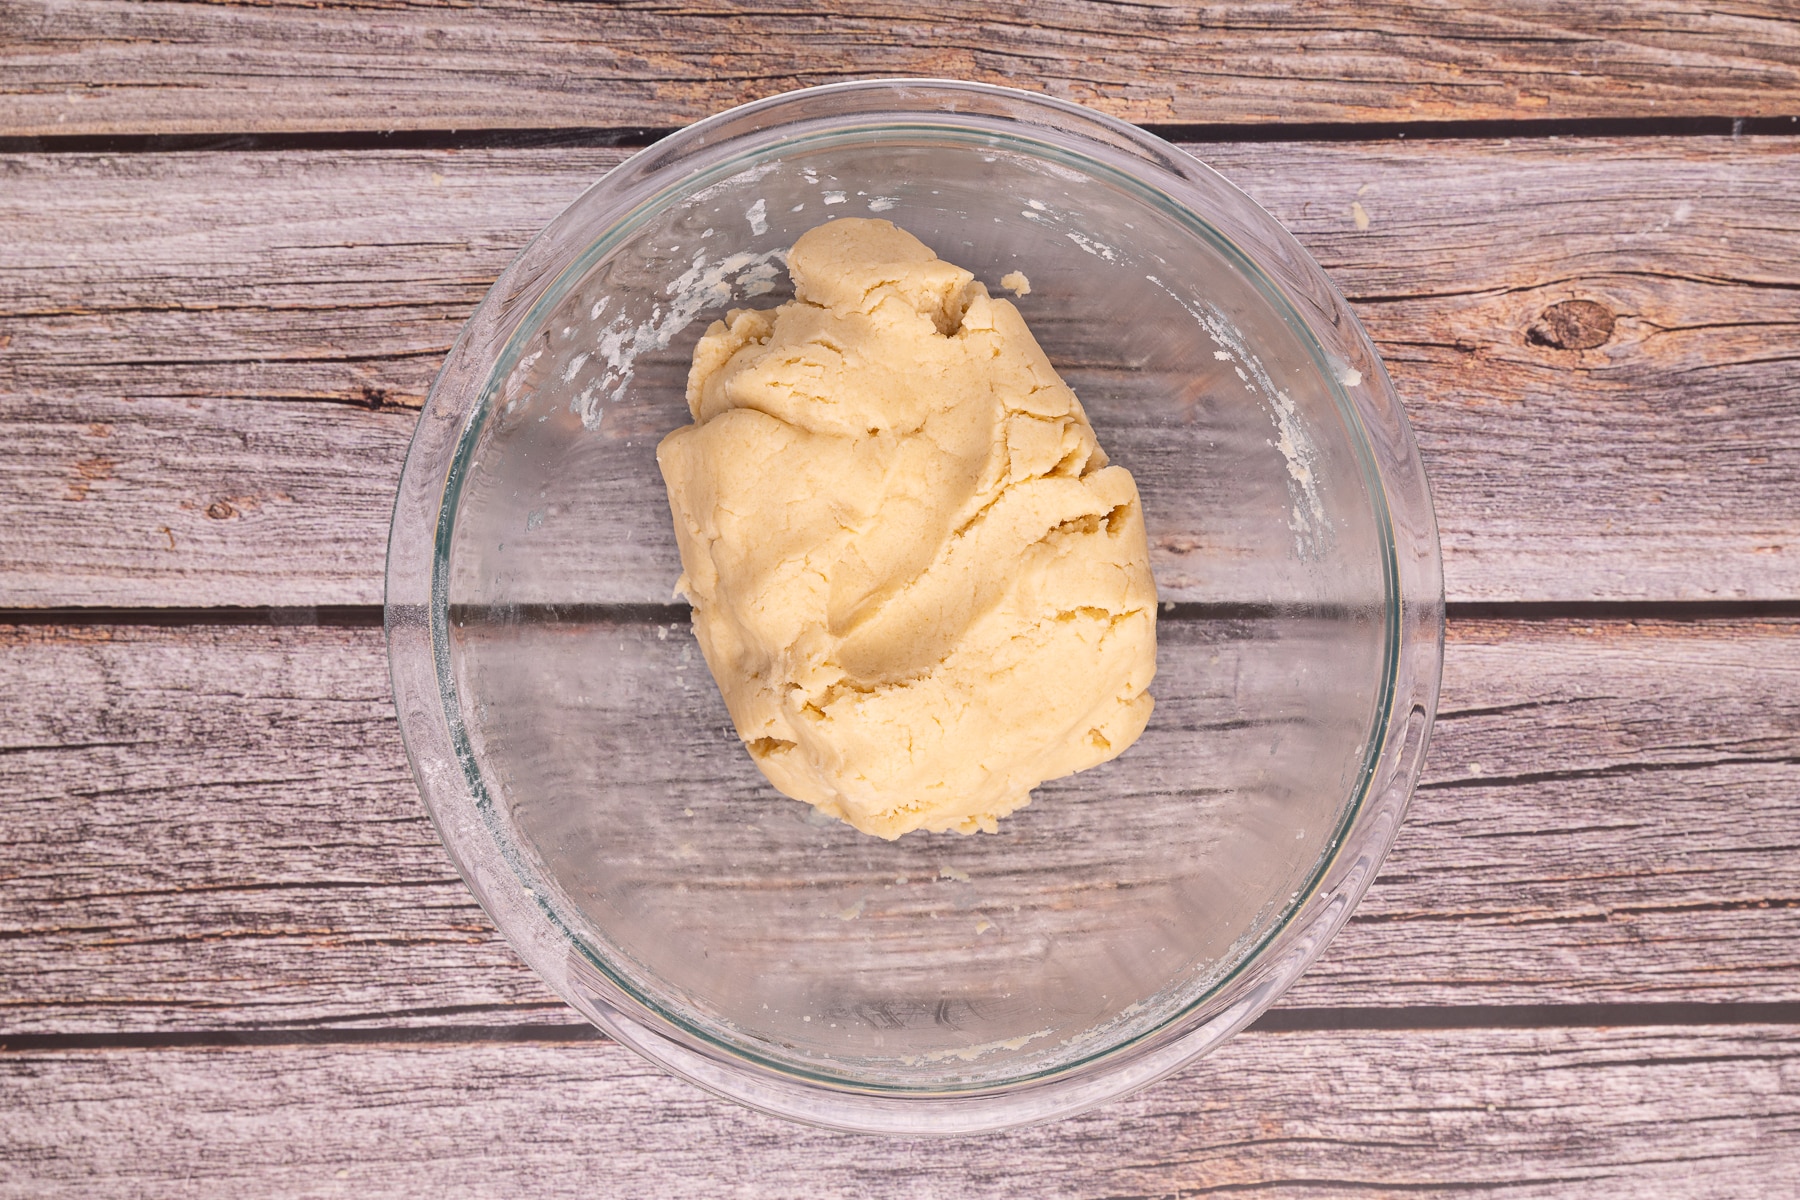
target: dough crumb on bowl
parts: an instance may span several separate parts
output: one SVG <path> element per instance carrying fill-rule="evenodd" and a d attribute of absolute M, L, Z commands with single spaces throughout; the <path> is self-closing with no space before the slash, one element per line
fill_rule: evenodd
<path fill-rule="evenodd" d="M 1012 292 L 1017 296 L 1023 296 L 1031 293 L 1031 285 L 1029 279 L 1022 271 L 1014 270 L 1003 276 L 1000 281 L 1002 287 Z"/>
<path fill-rule="evenodd" d="M 842 218 L 802 235 L 788 257 L 796 298 L 772 311 L 734 310 L 707 330 L 695 349 L 686 393 L 694 423 L 671 432 L 658 447 L 698 641 L 749 754 L 775 788 L 865 832 L 891 839 L 916 829 L 975 833 L 1028 803 L 1035 785 L 1111 760 L 1138 739 L 1151 713 L 1157 605 L 1139 496 L 1130 472 L 1109 464 L 1075 395 L 1059 377 L 1012 304 L 887 220 Z"/>

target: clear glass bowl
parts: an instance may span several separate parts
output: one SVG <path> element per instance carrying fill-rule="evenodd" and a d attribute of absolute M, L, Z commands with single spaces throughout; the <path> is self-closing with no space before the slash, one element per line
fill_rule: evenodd
<path fill-rule="evenodd" d="M 1435 708 L 1442 649 L 1442 569 L 1429 493 L 1406 421 L 1370 340 L 1316 263 L 1270 216 L 1213 172 L 1157 138 L 1074 105 L 989 86 L 901 80 L 813 88 L 742 107 L 687 128 L 630 158 L 559 215 L 500 278 L 453 348 L 421 416 L 396 504 L 388 561 L 387 622 L 398 712 L 422 793 L 452 858 L 501 931 L 569 1004 L 628 1046 L 718 1094 L 818 1125 L 913 1134 L 978 1131 L 1065 1115 L 1156 1079 L 1216 1045 L 1275 1001 L 1343 923 L 1390 847 L 1418 772 Z M 687 418 L 682 389 L 694 341 L 728 306 L 772 306 L 790 295 L 781 255 L 803 231 L 838 215 L 886 216 L 991 285 L 1015 269 L 1030 277 L 1019 309 L 1085 407 L 1108 455 L 1134 472 L 1143 499 L 1161 605 L 1155 715 L 1141 741 L 1112 763 L 1048 784 L 994 835 L 912 834 L 889 844 L 775 794 L 741 747 L 672 589 L 680 568 L 654 447 Z"/>

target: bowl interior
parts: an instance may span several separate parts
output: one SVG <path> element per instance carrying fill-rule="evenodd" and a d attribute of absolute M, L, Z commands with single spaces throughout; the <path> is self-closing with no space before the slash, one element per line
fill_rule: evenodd
<path fill-rule="evenodd" d="M 1395 634 L 1388 527 L 1366 448 L 1331 363 L 1278 289 L 1204 221 L 1110 166 L 1049 144 L 923 125 L 819 133 L 723 163 L 642 204 L 562 274 L 509 344 L 460 450 L 440 539 L 442 683 L 497 834 L 581 955 L 688 1033 L 794 1074 L 905 1092 L 980 1088 L 1050 1074 L 1139 1038 L 1201 1001 L 1250 958 L 1306 894 L 1359 800 L 1382 732 Z M 1155 715 L 1142 739 L 1115 762 L 1045 786 L 993 836 L 913 835 L 882 843 L 776 794 L 743 751 L 672 588 L 680 568 L 654 448 L 688 417 L 682 392 L 694 340 L 730 306 L 772 306 L 791 295 L 781 254 L 814 224 L 850 215 L 888 217 L 1003 294 L 1002 275 L 1028 275 L 1019 310 L 1084 405 L 1109 457 L 1133 471 L 1143 498 L 1161 604 Z"/>

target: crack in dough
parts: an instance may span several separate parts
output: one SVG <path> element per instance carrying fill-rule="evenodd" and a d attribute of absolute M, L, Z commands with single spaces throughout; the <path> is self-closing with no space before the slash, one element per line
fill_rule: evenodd
<path fill-rule="evenodd" d="M 775 788 L 865 832 L 892 839 L 912 830 L 990 832 L 1043 782 L 1100 764 L 1127 749 L 1143 731 L 1153 705 L 1156 599 L 1139 496 L 1129 471 L 1109 464 L 1075 395 L 1059 377 L 1013 305 L 888 221 L 844 218 L 807 232 L 788 255 L 797 298 L 773 311 L 735 310 L 709 328 L 695 349 L 686 395 L 694 423 L 671 432 L 659 447 L 696 635 L 748 752 Z"/>

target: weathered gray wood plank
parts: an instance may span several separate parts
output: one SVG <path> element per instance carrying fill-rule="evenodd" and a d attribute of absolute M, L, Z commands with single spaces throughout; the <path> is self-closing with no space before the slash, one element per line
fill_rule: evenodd
<path fill-rule="evenodd" d="M 1618 955 L 1633 962 L 1594 995 L 1616 1000 L 1785 998 L 1797 994 L 1787 976 L 1800 965 L 1800 873 L 1793 856 L 1800 780 L 1800 711 L 1787 697 L 1800 681 L 1800 625 L 1457 622 L 1449 627 L 1443 696 L 1427 768 L 1402 834 L 1374 889 L 1321 964 L 1288 994 L 1290 1004 L 1343 1004 L 1363 985 L 1393 1001 L 1527 1004 L 1541 987 L 1573 999 L 1598 961 Z"/>
<path fill-rule="evenodd" d="M 392 717 L 379 630 L 230 627 L 13 627 L 0 640 L 0 678 L 11 701 L 0 724 L 0 935 L 7 947 L 0 1030 L 44 1033 L 568 1021 L 569 1013 L 512 957 L 451 870 L 417 799 Z M 1800 879 L 1792 855 L 1800 834 L 1800 628 L 1793 623 L 1598 624 L 1477 622 L 1452 627 L 1442 715 L 1426 778 L 1394 854 L 1350 926 L 1286 1001 L 1300 1007 L 1800 1000 Z"/>
<path fill-rule="evenodd" d="M 1800 1038 L 1792 1027 L 1651 1028 L 1348 1033 L 1246 1033 L 1178 1076 L 1134 1097 L 1053 1126 L 943 1142 L 896 1141 L 812 1131 L 725 1104 L 644 1065 L 615 1045 L 300 1046 L 217 1049 L 0 1053 L 8 1115 L 0 1125 L 0 1193 L 41 1197 L 108 1195 L 479 1196 L 903 1197 L 918 1200 L 986 1193 L 1053 1198 L 1199 1196 L 1220 1193 L 1319 1196 L 1477 1191 L 1541 1196 L 1652 1195 L 1662 1198 L 1786 1195 L 1800 1161 Z"/>
<path fill-rule="evenodd" d="M 796 86 L 882 76 L 949 76 L 1045 90 L 1138 121 L 1193 122 L 1474 120 L 1506 118 L 1793 114 L 1800 91 L 1800 40 L 1789 9 L 1775 0 L 1745 0 L 1725 8 L 1686 2 L 1625 9 L 1596 2 L 1361 4 L 1330 0 L 1256 9 L 1179 4 L 1121 6 L 1090 0 L 940 4 L 927 11 L 888 0 L 864 5 L 784 6 L 750 0 L 716 0 L 696 5 L 567 5 L 538 0 L 472 8 L 441 2 L 395 5 L 126 4 L 117 0 L 8 0 L 0 27 L 0 134 L 671 125 Z"/>
<path fill-rule="evenodd" d="M 0 509 L 14 534 L 1 552 L 0 605 L 199 605 L 377 603 L 390 499 L 416 407 L 455 331 L 517 246 L 620 155 L 614 150 L 0 157 Z M 1791 185 L 1800 152 L 1789 139 L 1564 142 L 1205 146 L 1198 151 L 1289 224 L 1333 273 L 1382 347 L 1416 427 L 1436 492 L 1450 597 L 1466 601 L 1800 596 L 1800 400 L 1790 369 L 1800 321 L 1800 202 Z M 1574 299 L 1613 319 L 1608 340 L 1587 350 L 1555 317 Z M 670 581 L 656 572 L 628 586 L 660 602 Z M 1158 548 L 1159 567 L 1181 566 L 1176 537 Z M 643 520 L 647 537 L 667 531 L 662 512 Z"/>

